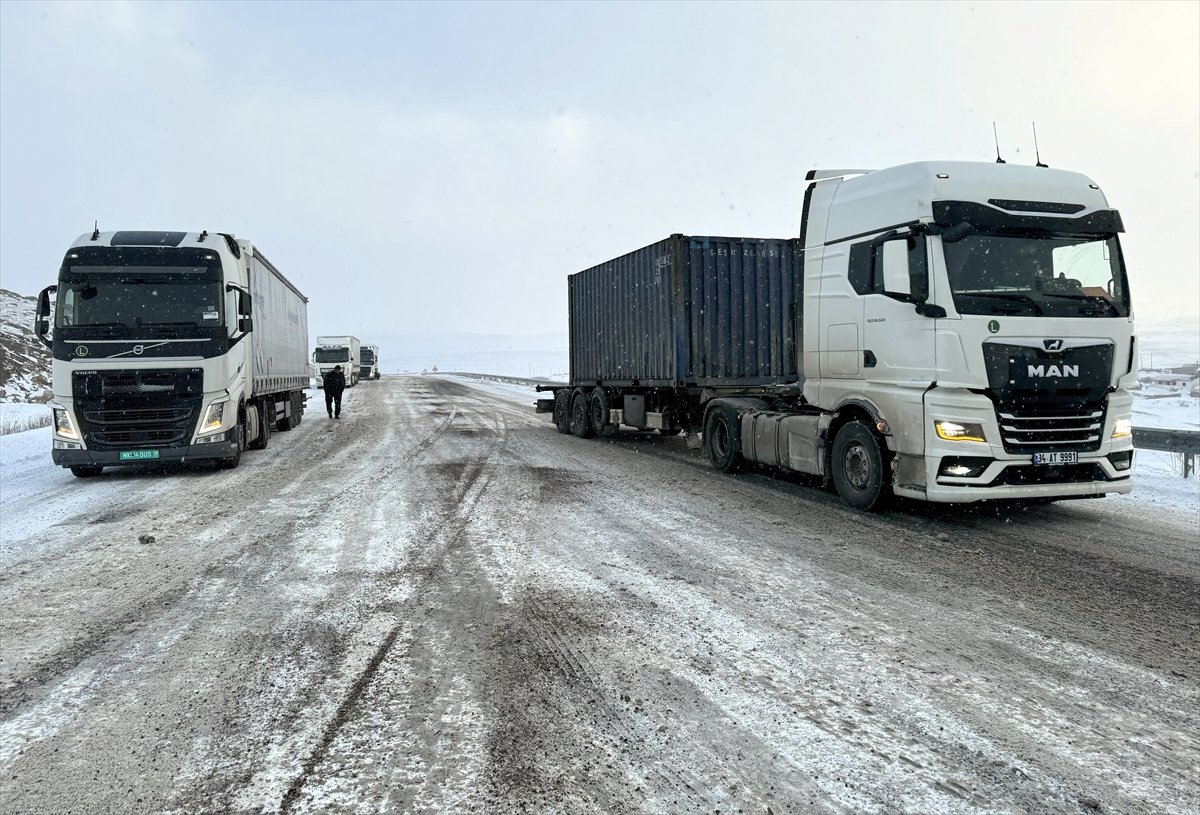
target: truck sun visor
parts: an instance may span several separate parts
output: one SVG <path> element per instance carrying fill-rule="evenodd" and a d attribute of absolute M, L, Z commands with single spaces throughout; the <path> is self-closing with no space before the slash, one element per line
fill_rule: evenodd
<path fill-rule="evenodd" d="M 1017 230 L 1047 231 L 1062 234 L 1093 234 L 1104 235 L 1124 232 L 1123 222 L 1117 210 L 1098 210 L 1080 217 L 1072 218 L 1005 211 L 977 202 L 955 201 L 936 201 L 931 205 L 935 222 L 946 228 L 966 221 L 980 231 Z M 992 201 L 997 204 L 1042 204 L 1049 206 L 1049 202 Z"/>

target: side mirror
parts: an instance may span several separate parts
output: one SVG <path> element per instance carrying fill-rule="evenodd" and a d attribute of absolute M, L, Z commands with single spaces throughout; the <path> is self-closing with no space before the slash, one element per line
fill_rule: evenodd
<path fill-rule="evenodd" d="M 51 310 L 49 296 L 57 291 L 57 285 L 44 288 L 39 294 L 34 327 L 35 335 L 48 347 L 52 347 L 52 339 L 49 339 Z"/>
<path fill-rule="evenodd" d="M 239 320 L 238 325 L 239 331 L 245 333 L 249 333 L 253 331 L 253 320 L 249 317 L 243 317 Z"/>

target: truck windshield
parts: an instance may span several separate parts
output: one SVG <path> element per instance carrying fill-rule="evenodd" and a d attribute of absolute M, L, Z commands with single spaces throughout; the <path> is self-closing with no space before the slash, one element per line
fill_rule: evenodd
<path fill-rule="evenodd" d="M 60 275 L 55 324 L 57 329 L 92 327 L 116 327 L 135 330 L 143 327 L 172 326 L 187 328 L 212 329 L 222 325 L 224 308 L 221 283 L 210 280 L 205 268 L 194 269 L 173 267 L 104 267 L 74 266 Z"/>
<path fill-rule="evenodd" d="M 1041 233 L 975 233 L 954 242 L 943 242 L 944 258 L 956 308 L 960 314 L 997 315 L 1019 314 L 1055 317 L 1124 317 L 1129 315 L 1130 304 L 1119 243 L 1115 235 L 1064 236 Z"/>
<path fill-rule="evenodd" d="M 349 362 L 349 349 L 344 348 L 321 348 L 316 350 L 314 354 L 314 361 L 317 363 L 345 363 Z"/>

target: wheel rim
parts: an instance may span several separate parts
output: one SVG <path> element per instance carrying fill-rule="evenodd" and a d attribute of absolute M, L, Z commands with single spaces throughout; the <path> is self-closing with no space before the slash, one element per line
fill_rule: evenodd
<path fill-rule="evenodd" d="M 713 448 L 718 458 L 724 458 L 730 449 L 730 433 L 727 424 L 722 420 L 719 419 L 715 422 L 713 444 Z"/>
<path fill-rule="evenodd" d="M 860 443 L 856 443 L 847 447 L 843 459 L 843 468 L 848 484 L 858 490 L 864 490 L 869 486 L 872 475 L 871 461 L 864 445 Z"/>

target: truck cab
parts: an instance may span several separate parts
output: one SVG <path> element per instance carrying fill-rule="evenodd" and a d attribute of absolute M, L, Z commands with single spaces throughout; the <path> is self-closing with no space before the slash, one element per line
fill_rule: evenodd
<path fill-rule="evenodd" d="M 1132 307 L 1120 241 L 1121 219 L 1095 183 L 1084 175 L 1050 168 L 961 162 L 920 162 L 878 171 L 810 172 L 803 234 L 803 400 L 825 412 L 829 468 L 844 499 L 870 508 L 883 492 L 938 502 L 961 502 L 995 498 L 1084 497 L 1131 491 L 1131 396 L 1136 357 Z M 841 428 L 853 421 L 868 431 L 838 444 Z"/>
<path fill-rule="evenodd" d="M 250 243 L 228 235 L 203 232 L 98 231 L 81 235 L 67 250 L 55 284 L 40 292 L 35 332 L 51 349 L 54 392 L 53 461 L 80 476 L 97 475 L 105 466 L 154 461 L 214 460 L 234 467 L 246 446 L 265 446 L 269 422 L 290 427 L 303 411 L 302 386 L 282 375 L 285 349 L 277 346 L 282 328 L 266 323 L 263 341 L 251 342 L 255 316 L 251 292 L 251 267 L 262 272 L 262 292 L 269 292 L 268 278 L 290 287 Z M 305 330 L 305 298 L 292 288 L 287 301 L 277 304 L 297 342 Z"/>

